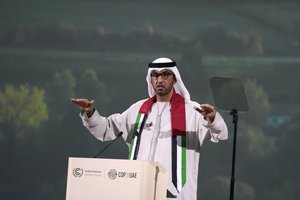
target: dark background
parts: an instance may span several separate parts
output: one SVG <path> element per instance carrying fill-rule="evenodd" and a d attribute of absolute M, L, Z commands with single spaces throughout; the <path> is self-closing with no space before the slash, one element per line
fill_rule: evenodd
<path fill-rule="evenodd" d="M 242 79 L 247 92 L 250 109 L 248 113 L 241 113 L 238 128 L 236 167 L 236 188 L 235 199 L 246 200 L 292 200 L 299 199 L 300 171 L 299 151 L 298 144 L 300 127 L 298 120 L 300 113 L 299 105 L 300 95 L 299 89 L 300 77 L 300 1 L 284 0 L 197 0 L 179 1 L 117 0 L 113 1 L 89 0 L 0 0 L 0 179 L 0 199 L 52 200 L 65 198 L 67 164 L 69 157 L 92 157 L 106 144 L 98 141 L 82 126 L 78 108 L 70 103 L 69 97 L 84 97 L 94 99 L 98 110 L 106 116 L 126 109 L 137 100 L 147 98 L 147 88 L 145 79 L 148 63 L 159 57 L 169 57 L 176 60 L 183 79 L 194 101 L 214 104 L 208 79 L 212 76 L 233 76 Z M 218 145 L 208 142 L 202 148 L 199 172 L 198 199 L 215 200 L 229 199 L 233 126 L 231 116 L 228 112 L 220 111 L 227 123 L 230 133 L 229 140 Z M 103 158 L 126 158 L 128 151 L 123 141 L 119 140 L 102 154 Z"/>

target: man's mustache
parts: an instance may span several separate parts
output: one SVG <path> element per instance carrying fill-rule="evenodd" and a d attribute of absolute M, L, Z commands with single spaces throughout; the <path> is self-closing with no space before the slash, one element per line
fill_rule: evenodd
<path fill-rule="evenodd" d="M 156 87 L 165 87 L 165 85 L 163 84 L 157 84 Z"/>

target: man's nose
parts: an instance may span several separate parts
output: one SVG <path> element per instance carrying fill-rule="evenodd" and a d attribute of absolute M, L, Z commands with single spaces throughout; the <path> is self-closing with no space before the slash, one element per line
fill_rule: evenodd
<path fill-rule="evenodd" d="M 157 78 L 157 81 L 161 82 L 165 79 L 162 78 L 162 74 L 159 74 Z"/>

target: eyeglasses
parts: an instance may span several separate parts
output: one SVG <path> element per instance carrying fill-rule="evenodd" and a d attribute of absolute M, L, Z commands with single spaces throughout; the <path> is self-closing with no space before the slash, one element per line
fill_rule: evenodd
<path fill-rule="evenodd" d="M 156 80 L 160 77 L 158 76 L 161 76 L 163 80 L 167 80 L 170 76 L 174 76 L 174 74 L 172 72 L 168 71 L 164 71 L 160 73 L 159 73 L 155 71 L 152 71 L 150 75 L 152 79 Z"/>

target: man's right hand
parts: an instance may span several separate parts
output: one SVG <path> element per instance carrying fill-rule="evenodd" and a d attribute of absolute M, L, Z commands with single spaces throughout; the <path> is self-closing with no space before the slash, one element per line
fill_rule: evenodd
<path fill-rule="evenodd" d="M 92 105 L 96 102 L 94 100 L 82 99 L 71 98 L 70 101 L 79 106 L 79 108 L 83 111 L 88 112 L 86 113 L 93 112 L 94 110 L 94 106 Z"/>

